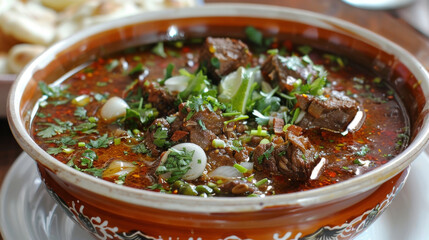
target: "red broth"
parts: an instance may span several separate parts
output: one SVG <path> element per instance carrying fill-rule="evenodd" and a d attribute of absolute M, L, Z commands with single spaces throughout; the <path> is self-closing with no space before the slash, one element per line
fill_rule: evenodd
<path fill-rule="evenodd" d="M 387 162 L 401 152 L 407 146 L 409 135 L 409 121 L 406 112 L 394 90 L 386 82 L 383 75 L 372 69 L 368 69 L 345 57 L 293 43 L 287 40 L 276 40 L 270 44 L 269 49 L 278 49 L 278 54 L 285 56 L 295 55 L 301 57 L 308 55 L 314 64 L 323 66 L 327 73 L 327 88 L 338 91 L 358 102 L 366 116 L 363 124 L 357 131 L 344 134 L 319 128 L 302 128 L 300 137 L 308 139 L 314 150 L 314 163 L 310 172 L 323 158 L 325 162 L 315 176 L 303 178 L 277 171 L 269 171 L 261 162 L 268 161 L 278 151 L 267 147 L 259 157 L 255 157 L 259 145 L 276 146 L 289 144 L 285 133 L 275 133 L 271 123 L 259 124 L 251 111 L 243 113 L 247 118 L 234 121 L 238 114 L 222 118 L 224 125 L 216 136 L 227 144 L 223 146 L 208 145 L 203 149 L 209 158 L 203 174 L 194 180 L 173 179 L 169 182 L 169 177 L 157 172 L 162 158 L 172 145 L 193 140 L 182 127 L 175 131 L 158 132 L 158 138 L 153 136 L 160 125 L 154 124 L 155 119 L 176 117 L 167 125 L 173 130 L 176 119 L 182 118 L 181 125 L 194 116 L 184 110 L 186 99 L 178 99 L 170 106 L 163 106 L 150 101 L 146 91 L 151 83 L 162 81 L 170 64 L 174 65 L 172 76 L 181 75 L 180 69 L 184 69 L 189 73 L 195 73 L 202 67 L 199 57 L 203 39 L 197 39 L 191 43 L 176 42 L 163 44 L 165 56 L 155 53 L 156 45 L 147 45 L 100 58 L 81 68 L 66 79 L 45 89 L 45 95 L 39 102 L 40 107 L 32 122 L 32 136 L 41 147 L 60 161 L 76 169 L 118 184 L 148 190 L 176 194 L 199 195 L 206 197 L 217 196 L 265 196 L 312 189 L 336 183 L 365 173 Z M 132 121 L 119 119 L 112 122 L 104 121 L 100 115 L 101 106 L 112 96 L 123 98 L 130 104 L 138 105 L 141 96 L 143 100 L 141 105 L 157 113 L 146 122 L 135 124 L 136 118 Z M 247 67 L 258 67 L 270 54 L 247 41 L 253 55 L 251 62 Z M 223 165 L 231 167 L 241 173 L 234 177 L 211 177 L 210 172 Z M 123 166 L 115 170 L 106 170 L 115 161 L 128 162 L 133 170 L 122 174 L 114 174 L 128 168 Z M 164 142 L 156 147 L 157 153 L 150 151 L 148 136 Z M 196 121 L 203 131 L 211 116 L 223 116 L 228 110 L 223 110 L 217 115 L 206 116 L 202 122 Z M 243 162 L 254 162 L 254 167 L 244 171 L 238 165 Z M 251 135 L 252 131 L 267 131 L 267 136 Z M 288 105 L 285 98 L 276 93 L 281 105 Z M 292 105 L 286 115 L 292 116 L 296 105 Z M 215 113 L 220 110 L 208 109 L 205 114 Z M 162 97 L 158 97 L 156 103 L 163 103 Z M 227 134 L 227 128 L 232 128 L 231 135 Z M 140 149 L 142 142 L 147 145 Z M 287 131 L 284 123 L 281 128 Z"/>

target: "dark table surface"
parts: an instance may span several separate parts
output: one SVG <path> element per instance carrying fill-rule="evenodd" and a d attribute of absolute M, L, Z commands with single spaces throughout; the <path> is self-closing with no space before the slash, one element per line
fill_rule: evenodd
<path fill-rule="evenodd" d="M 377 11 L 360 9 L 352 7 L 338 0 L 253 0 L 233 0 L 229 1 L 209 0 L 205 0 L 206 3 L 232 2 L 243 3 L 261 3 L 273 5 L 278 5 L 308 10 L 334 16 L 352 22 L 378 33 L 383 36 L 395 42 L 403 47 L 414 55 L 429 69 L 429 39 L 420 33 L 399 17 L 398 10 Z M 3 118 L 0 121 L 0 185 L 12 164 L 22 151 L 10 131 L 7 119 Z"/>

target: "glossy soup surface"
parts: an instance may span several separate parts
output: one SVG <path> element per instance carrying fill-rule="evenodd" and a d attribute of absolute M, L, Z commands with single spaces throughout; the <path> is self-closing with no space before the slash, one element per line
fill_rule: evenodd
<path fill-rule="evenodd" d="M 32 136 L 40 146 L 57 159 L 75 169 L 118 184 L 147 190 L 207 197 L 218 196 L 266 196 L 310 189 L 332 184 L 363 174 L 387 162 L 401 151 L 408 142 L 408 118 L 395 93 L 375 70 L 362 68 L 358 63 L 346 58 L 281 39 L 258 44 L 251 38 L 242 40 L 248 48 L 249 59 L 240 69 L 234 68 L 230 73 L 218 76 L 209 72 L 221 68 L 222 61 L 218 55 L 200 60 L 203 48 L 212 53 L 219 50 L 207 43 L 205 39 L 193 39 L 188 42 L 167 42 L 143 46 L 100 58 L 76 71 L 65 80 L 48 86 L 44 84 L 39 85 L 44 95 L 40 100 L 38 111 L 32 122 Z M 364 113 L 364 123 L 353 130 L 340 131 L 314 125 L 305 122 L 308 114 L 297 102 L 296 95 L 300 95 L 303 99 L 316 99 L 322 103 L 329 100 L 334 91 L 359 105 L 359 112 Z M 297 65 L 316 69 L 323 81 L 312 85 L 318 79 L 309 77 L 292 83 L 293 90 L 287 90 L 278 82 L 269 80 L 268 72 L 261 71 L 269 56 L 278 56 L 282 59 L 296 59 Z M 110 119 L 101 113 L 104 105 L 115 95 L 126 103 L 123 113 Z M 196 145 L 180 145 L 174 149 L 177 144 L 190 142 Z M 189 146 L 199 146 L 198 150 Z M 225 90 L 225 86 L 234 90 Z"/>

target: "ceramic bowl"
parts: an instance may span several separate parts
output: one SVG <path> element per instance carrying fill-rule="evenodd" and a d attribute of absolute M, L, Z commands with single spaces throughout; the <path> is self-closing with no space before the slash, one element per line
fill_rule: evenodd
<path fill-rule="evenodd" d="M 362 28 L 338 19 L 310 12 L 293 9 L 261 5 L 221 4 L 201 6 L 196 8 L 170 10 L 131 17 L 99 25 L 86 30 L 54 45 L 34 61 L 20 74 L 12 87 L 8 101 L 8 119 L 13 133 L 20 145 L 37 163 L 42 178 L 51 194 L 72 218 L 99 239 L 173 239 L 177 240 L 236 239 L 274 239 L 278 240 L 299 239 L 351 239 L 363 231 L 386 209 L 405 182 L 410 164 L 420 153 L 428 140 L 429 132 L 428 119 L 429 75 L 423 66 L 410 54 L 390 41 Z M 125 187 L 95 178 L 75 170 L 59 162 L 40 148 L 29 135 L 32 108 L 40 95 L 37 85 L 40 80 L 50 84 L 76 67 L 99 56 L 132 46 L 164 40 L 187 37 L 221 36 L 244 37 L 243 30 L 247 26 L 253 26 L 270 35 L 287 34 L 293 39 L 317 47 L 338 51 L 351 57 L 359 56 L 358 61 L 369 67 L 377 67 L 388 73 L 391 84 L 398 92 L 407 109 L 411 124 L 411 140 L 409 146 L 394 159 L 368 173 L 343 182 L 312 190 L 261 198 L 202 198 L 163 194 Z"/>

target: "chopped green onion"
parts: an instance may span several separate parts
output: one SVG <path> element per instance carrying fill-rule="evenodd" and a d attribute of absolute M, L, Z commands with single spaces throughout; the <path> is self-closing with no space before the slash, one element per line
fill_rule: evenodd
<path fill-rule="evenodd" d="M 286 132 L 287 132 L 287 129 L 293 124 L 287 124 L 283 127 L 283 131 Z"/>
<path fill-rule="evenodd" d="M 233 165 L 235 169 L 236 168 L 240 173 L 245 173 L 249 170 L 243 166 L 239 164 L 236 163 Z"/>
<path fill-rule="evenodd" d="M 115 138 L 114 141 L 114 145 L 119 145 L 121 142 L 121 138 Z"/>
<path fill-rule="evenodd" d="M 69 154 L 73 152 L 75 150 L 71 148 L 64 148 L 63 151 L 64 153 Z"/>
<path fill-rule="evenodd" d="M 291 122 L 291 124 L 294 124 L 298 117 L 300 113 L 301 108 L 300 110 L 300 108 L 296 108 L 293 115 Z"/>
<path fill-rule="evenodd" d="M 267 139 L 265 138 L 261 140 L 259 144 L 267 144 L 271 142 Z"/>
<path fill-rule="evenodd" d="M 302 80 L 300 79 L 296 80 L 298 81 L 293 82 L 294 89 L 296 89 L 301 86 L 302 86 Z"/>
<path fill-rule="evenodd" d="M 226 117 L 233 116 L 241 115 L 241 112 L 229 112 L 227 113 L 222 113 L 222 116 Z"/>
<path fill-rule="evenodd" d="M 260 125 L 259 124 L 257 130 L 251 130 L 250 135 L 257 136 L 266 137 L 264 136 L 269 136 L 268 132 L 266 130 L 262 130 L 262 126 Z"/>
<path fill-rule="evenodd" d="M 247 119 L 250 117 L 247 115 L 241 115 L 235 118 L 227 121 L 224 121 L 225 126 L 226 125 L 231 122 L 234 122 Z"/>
<path fill-rule="evenodd" d="M 254 193 L 251 194 L 250 194 L 246 197 L 258 197 L 260 196 Z"/>
<path fill-rule="evenodd" d="M 85 147 L 86 143 L 85 145 L 85 142 L 78 142 L 78 147 Z"/>
<path fill-rule="evenodd" d="M 77 106 L 82 107 L 88 104 L 91 100 L 90 96 L 85 94 L 83 95 L 81 95 L 76 97 L 71 101 L 72 103 L 73 104 Z"/>
<path fill-rule="evenodd" d="M 174 41 L 174 46 L 177 48 L 182 48 L 184 44 L 182 41 L 176 41 L 175 43 Z"/>
<path fill-rule="evenodd" d="M 267 50 L 267 53 L 270 55 L 275 55 L 279 53 L 279 50 L 277 49 L 271 49 Z"/>
<path fill-rule="evenodd" d="M 377 84 L 381 83 L 381 78 L 379 77 L 377 77 L 373 79 L 373 82 Z"/>
<path fill-rule="evenodd" d="M 219 139 L 213 139 L 212 144 L 213 147 L 216 148 L 225 148 L 226 144 L 223 140 Z"/>
<path fill-rule="evenodd" d="M 263 178 L 265 179 L 262 179 L 254 184 L 256 185 L 254 186 L 259 187 L 267 183 L 268 183 L 268 179 L 267 178 Z"/>
<path fill-rule="evenodd" d="M 208 182 L 207 185 L 208 187 L 212 188 L 212 189 L 217 187 L 217 184 L 216 184 L 212 182 Z"/>
<path fill-rule="evenodd" d="M 88 120 L 89 122 L 94 123 L 98 122 L 98 119 L 95 117 L 89 117 Z"/>

